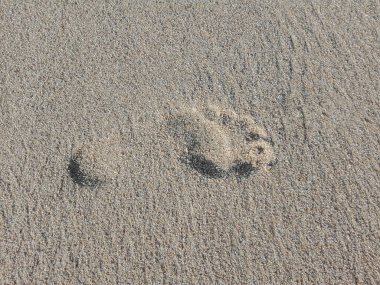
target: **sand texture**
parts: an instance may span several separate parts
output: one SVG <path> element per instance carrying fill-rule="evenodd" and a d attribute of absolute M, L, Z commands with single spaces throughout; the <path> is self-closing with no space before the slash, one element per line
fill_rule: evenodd
<path fill-rule="evenodd" d="M 288 284 L 364 285 L 380 283 L 380 1 L 71 1 L 0 1 L 0 284 Z"/>

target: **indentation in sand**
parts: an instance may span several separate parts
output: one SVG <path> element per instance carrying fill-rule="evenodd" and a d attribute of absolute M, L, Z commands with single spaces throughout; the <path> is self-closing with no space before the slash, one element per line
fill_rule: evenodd
<path fill-rule="evenodd" d="M 240 177 L 248 177 L 253 173 L 261 169 L 269 169 L 269 166 L 273 164 L 274 156 L 271 140 L 264 129 L 255 123 L 255 121 L 248 115 L 239 115 L 231 110 L 223 110 L 217 106 L 210 106 L 205 109 L 181 108 L 169 120 L 169 130 L 176 142 L 182 150 L 181 159 L 194 169 L 204 176 L 212 178 L 221 178 L 233 175 Z"/>
<path fill-rule="evenodd" d="M 69 162 L 69 173 L 74 182 L 82 186 L 89 186 L 94 187 L 111 181 L 117 176 L 120 170 L 120 162 L 121 150 L 117 140 L 111 139 L 106 139 L 83 145 L 75 151 Z"/>

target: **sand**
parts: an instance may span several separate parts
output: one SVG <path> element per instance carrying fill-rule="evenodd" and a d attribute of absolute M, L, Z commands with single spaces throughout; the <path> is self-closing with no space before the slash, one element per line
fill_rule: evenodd
<path fill-rule="evenodd" d="M 380 284 L 380 3 L 375 1 L 176 1 L 82 1 L 0 1 L 0 284 Z"/>

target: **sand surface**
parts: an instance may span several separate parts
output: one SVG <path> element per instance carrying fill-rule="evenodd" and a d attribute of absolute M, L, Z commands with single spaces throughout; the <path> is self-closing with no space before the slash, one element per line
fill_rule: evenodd
<path fill-rule="evenodd" d="M 376 1 L 209 1 L 159 1 L 61 1 L 6 1 L 0 1 L 0 284 L 380 284 L 380 2 Z"/>

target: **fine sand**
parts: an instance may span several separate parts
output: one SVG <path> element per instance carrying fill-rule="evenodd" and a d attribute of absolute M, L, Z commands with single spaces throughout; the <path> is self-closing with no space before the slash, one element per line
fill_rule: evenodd
<path fill-rule="evenodd" d="M 364 284 L 380 284 L 380 1 L 160 1 L 53 1 L 6 1 L 0 1 L 0 284 Z"/>

